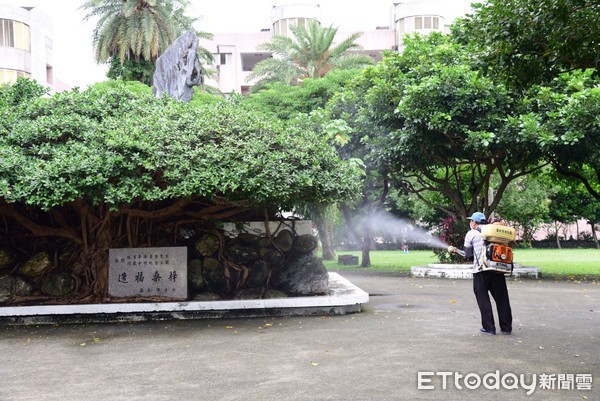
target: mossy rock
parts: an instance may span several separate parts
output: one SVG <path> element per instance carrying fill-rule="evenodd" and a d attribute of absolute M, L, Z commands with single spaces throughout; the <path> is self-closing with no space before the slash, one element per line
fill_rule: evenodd
<path fill-rule="evenodd" d="M 260 258 L 267 262 L 270 266 L 277 267 L 283 264 L 285 260 L 285 256 L 281 252 L 274 248 L 270 247 L 271 248 L 259 248 L 259 254 Z"/>
<path fill-rule="evenodd" d="M 210 234 L 204 234 L 194 243 L 194 248 L 198 256 L 209 257 L 214 256 L 218 251 L 220 247 L 220 241 L 218 237 L 214 235 Z"/>
<path fill-rule="evenodd" d="M 302 235 L 295 238 L 294 242 L 292 247 L 294 252 L 301 254 L 309 254 L 313 252 L 318 246 L 318 240 L 315 236 L 308 234 Z"/>
<path fill-rule="evenodd" d="M 236 237 L 237 241 L 238 241 L 244 244 L 253 246 L 257 244 L 260 241 L 261 237 L 257 235 L 248 233 L 241 233 Z"/>
<path fill-rule="evenodd" d="M 202 290 L 206 287 L 206 283 L 204 279 L 203 272 L 203 261 L 200 259 L 193 259 L 188 262 L 187 272 L 188 276 L 188 283 L 191 289 L 197 291 Z"/>
<path fill-rule="evenodd" d="M 274 240 L 275 244 L 281 251 L 286 252 L 290 251 L 292 247 L 294 239 L 294 235 L 291 231 L 286 229 L 281 231 L 275 236 Z"/>
<path fill-rule="evenodd" d="M 21 273 L 26 276 L 35 278 L 41 276 L 44 271 L 49 268 L 51 264 L 49 255 L 45 252 L 38 252 L 25 263 L 21 268 Z"/>
<path fill-rule="evenodd" d="M 258 287 L 264 285 L 268 277 L 270 267 L 268 263 L 264 261 L 260 260 L 254 263 L 250 269 L 246 284 L 247 287 Z"/>
<path fill-rule="evenodd" d="M 257 287 L 253 288 L 247 288 L 240 290 L 234 294 L 233 299 L 240 300 L 242 300 L 261 299 L 264 291 L 265 290 L 261 287 Z"/>
<path fill-rule="evenodd" d="M 235 241 L 229 244 L 228 244 L 225 250 L 225 255 L 228 259 L 237 264 L 244 265 L 249 265 L 256 261 L 259 257 L 257 250 L 252 246 L 243 243 L 241 242 Z"/>
<path fill-rule="evenodd" d="M 68 273 L 64 272 L 56 271 L 51 271 L 44 279 L 41 288 L 41 290 L 44 294 L 52 296 L 61 297 L 73 294 L 75 291 L 76 283 L 74 279 Z"/>
<path fill-rule="evenodd" d="M 13 295 L 14 276 L 8 275 L 0 275 L 0 303 L 5 302 L 11 299 Z"/>
<path fill-rule="evenodd" d="M 14 295 L 19 296 L 29 296 L 33 295 L 33 286 L 28 282 L 19 277 L 15 277 L 14 283 L 13 286 Z"/>
<path fill-rule="evenodd" d="M 221 294 L 226 294 L 229 290 L 229 285 L 227 280 L 224 275 L 224 267 L 222 263 L 218 260 L 213 258 L 204 258 L 202 266 L 203 274 L 206 285 L 208 289 L 214 292 Z"/>

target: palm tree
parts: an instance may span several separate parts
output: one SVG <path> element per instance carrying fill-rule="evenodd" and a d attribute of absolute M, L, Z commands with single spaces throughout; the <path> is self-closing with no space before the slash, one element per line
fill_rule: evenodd
<path fill-rule="evenodd" d="M 272 82 L 282 82 L 288 84 L 296 84 L 306 78 L 321 78 L 333 69 L 345 69 L 362 67 L 374 63 L 370 57 L 352 52 L 361 48 L 355 41 L 362 35 L 357 32 L 333 47 L 333 43 L 338 30 L 332 27 L 326 28 L 321 27 L 318 21 L 312 20 L 306 26 L 301 24 L 289 26 L 294 36 L 274 35 L 271 42 L 263 43 L 257 48 L 272 52 L 274 57 L 258 62 L 247 81 L 258 79 L 255 86 L 260 86 Z"/>
<path fill-rule="evenodd" d="M 193 25 L 197 18 L 186 16 L 185 11 L 190 3 L 186 0 L 88 0 L 80 7 L 88 11 L 84 19 L 99 17 L 93 34 L 96 62 L 101 63 L 109 62 L 111 66 L 108 73 L 109 77 L 137 80 L 150 85 L 156 59 L 176 38 L 186 31 L 193 30 L 201 38 L 211 38 L 212 34 L 195 31 Z M 198 57 L 205 61 L 212 61 L 212 54 L 204 48 L 199 48 Z"/>
<path fill-rule="evenodd" d="M 192 29 L 192 25 L 195 19 L 184 15 L 183 11 L 188 4 L 187 0 L 89 0 L 81 7 L 89 11 L 85 18 L 99 17 L 98 21 L 94 30 L 94 44 L 96 52 L 96 61 L 103 62 L 116 55 L 122 63 L 128 58 L 141 59 L 153 61 L 170 45 L 177 36 L 186 30 Z"/>

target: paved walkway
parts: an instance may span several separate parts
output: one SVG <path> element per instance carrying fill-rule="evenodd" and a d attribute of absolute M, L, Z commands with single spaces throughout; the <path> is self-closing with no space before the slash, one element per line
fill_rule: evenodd
<path fill-rule="evenodd" d="M 372 295 L 363 313 L 343 316 L 224 320 L 199 320 L 127 323 L 0 327 L 0 400 L 66 401 L 71 400 L 257 400 L 366 400 L 600 400 L 600 283 L 544 280 L 511 280 L 509 286 L 514 318 L 514 335 L 479 335 L 479 316 L 469 280 L 414 278 L 365 270 L 339 273 Z M 512 374 L 523 375 L 524 385 L 511 383 Z M 547 378 L 548 384 L 552 389 L 539 388 Z M 434 389 L 419 389 L 419 371 L 421 385 Z M 470 382 L 458 375 L 468 375 Z"/>

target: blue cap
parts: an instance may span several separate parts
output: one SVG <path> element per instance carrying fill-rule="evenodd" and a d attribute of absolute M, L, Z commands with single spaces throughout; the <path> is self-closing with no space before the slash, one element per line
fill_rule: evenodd
<path fill-rule="evenodd" d="M 487 222 L 486 218 L 484 214 L 480 212 L 474 212 L 471 217 L 468 217 L 469 220 L 472 220 L 479 224 L 484 224 Z"/>

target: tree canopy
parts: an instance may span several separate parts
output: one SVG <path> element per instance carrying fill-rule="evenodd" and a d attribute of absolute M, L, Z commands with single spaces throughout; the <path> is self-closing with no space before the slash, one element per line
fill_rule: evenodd
<path fill-rule="evenodd" d="M 474 13 L 458 22 L 452 31 L 462 42 L 471 44 L 477 51 L 483 70 L 504 77 L 507 83 L 524 88 L 530 84 L 549 82 L 560 73 L 574 70 L 597 69 L 600 65 L 599 41 L 600 35 L 600 0 L 490 0 L 474 4 Z"/>
<path fill-rule="evenodd" d="M 405 48 L 402 54 L 388 53 L 381 63 L 366 70 L 356 87 L 354 97 L 347 97 L 351 103 L 361 105 L 359 113 L 364 135 L 363 140 L 370 149 L 369 157 L 384 170 L 391 181 L 428 203 L 434 198 L 423 194 L 436 193 L 443 195 L 442 202 L 434 205 L 449 215 L 464 218 L 476 210 L 484 210 L 489 214 L 496 206 L 508 184 L 513 180 L 538 168 L 539 153 L 531 149 L 515 136 L 515 128 L 506 118 L 521 106 L 504 85 L 482 75 L 476 70 L 469 52 L 443 35 L 433 34 L 426 37 L 418 36 L 405 38 Z M 497 192 L 493 200 L 490 196 L 490 186 Z"/>
<path fill-rule="evenodd" d="M 25 238 L 33 238 L 32 245 L 49 237 L 80 254 L 86 279 L 82 287 L 100 295 L 106 291 L 106 249 L 116 245 L 127 246 L 156 243 L 159 238 L 186 220 L 205 222 L 227 219 L 252 210 L 290 210 L 301 202 L 328 203 L 354 196 L 360 188 L 359 168 L 354 162 L 341 160 L 321 134 L 290 126 L 286 127 L 235 102 L 221 102 L 201 107 L 167 98 L 155 99 L 150 93 L 129 91 L 124 84 L 95 84 L 83 92 L 75 90 L 47 97 L 19 96 L 13 91 L 0 96 L 0 179 L 0 217 L 8 230 L 3 241 L 21 241 Z"/>

